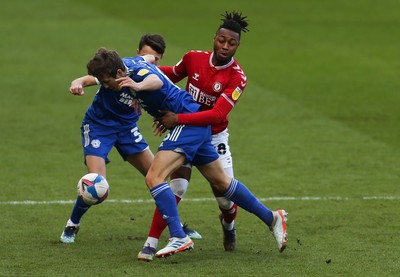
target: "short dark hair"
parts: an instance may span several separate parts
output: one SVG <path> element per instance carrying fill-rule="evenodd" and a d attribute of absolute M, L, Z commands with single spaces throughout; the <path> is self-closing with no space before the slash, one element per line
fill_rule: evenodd
<path fill-rule="evenodd" d="M 222 28 L 224 28 L 232 31 L 238 33 L 240 38 L 241 32 L 241 31 L 246 32 L 250 31 L 247 28 L 248 24 L 247 20 L 247 16 L 243 16 L 241 12 L 234 11 L 232 12 L 227 12 L 226 10 L 225 15 L 220 15 L 224 17 L 221 20 L 224 22 L 218 27 L 217 32 Z"/>
<path fill-rule="evenodd" d="M 149 46 L 155 51 L 159 54 L 162 55 L 164 54 L 166 48 L 166 44 L 164 38 L 159 34 L 146 34 L 142 36 L 139 42 L 139 46 L 138 49 L 141 50 L 144 45 L 148 45 Z"/>
<path fill-rule="evenodd" d="M 100 78 L 107 76 L 116 77 L 118 69 L 125 70 L 125 66 L 122 60 L 117 52 L 113 50 L 109 50 L 103 47 L 98 49 L 93 58 L 87 63 L 88 74 Z"/>

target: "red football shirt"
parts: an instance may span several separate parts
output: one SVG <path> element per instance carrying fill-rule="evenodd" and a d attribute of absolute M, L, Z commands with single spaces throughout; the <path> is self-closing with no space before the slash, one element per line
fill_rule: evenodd
<path fill-rule="evenodd" d="M 190 51 L 184 55 L 182 59 L 173 67 L 161 66 L 160 68 L 175 84 L 187 76 L 186 90 L 193 96 L 195 101 L 201 105 L 201 112 L 190 114 L 179 114 L 178 117 L 179 124 L 200 125 L 212 125 L 212 133 L 215 134 L 221 132 L 227 128 L 228 124 L 228 114 L 233 108 L 243 92 L 247 83 L 247 79 L 245 74 L 236 60 L 232 59 L 229 63 L 223 66 L 213 66 L 212 61 L 213 51 Z"/>

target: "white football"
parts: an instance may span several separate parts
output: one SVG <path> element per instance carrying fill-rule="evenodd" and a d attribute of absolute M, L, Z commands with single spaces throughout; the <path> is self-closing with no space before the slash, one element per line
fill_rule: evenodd
<path fill-rule="evenodd" d="M 81 178 L 78 183 L 77 186 L 78 195 L 82 198 L 85 203 L 89 205 L 94 205 L 98 204 L 102 202 L 107 198 L 109 191 L 109 185 L 106 179 L 102 175 L 95 173 L 88 173 Z"/>

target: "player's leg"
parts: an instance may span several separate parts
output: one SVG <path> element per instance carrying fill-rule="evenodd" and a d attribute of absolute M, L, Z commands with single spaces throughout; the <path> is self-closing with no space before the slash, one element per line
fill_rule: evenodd
<path fill-rule="evenodd" d="M 154 160 L 154 156 L 148 147 L 146 150 L 140 153 L 130 155 L 125 159 L 146 177 L 147 172 L 150 167 L 153 160 Z M 146 242 L 148 244 L 139 252 L 138 257 L 139 260 L 149 261 L 153 260 L 154 254 L 155 256 L 158 241 L 158 237 L 157 239 L 150 237 L 149 236 Z M 160 217 L 163 225 L 164 221 L 160 215 Z"/>
<path fill-rule="evenodd" d="M 211 143 L 211 127 L 207 126 L 203 127 L 186 125 L 178 125 L 167 134 L 159 148 L 158 152 L 146 178 L 147 183 L 156 201 L 157 206 L 168 226 L 170 232 L 171 238 L 167 246 L 155 253 L 157 257 L 164 257 L 188 249 L 193 248 L 193 242 L 184 232 L 180 222 L 176 202 L 173 201 L 174 195 L 171 189 L 166 184 L 161 184 L 156 187 L 157 182 L 151 182 L 152 169 L 158 166 L 165 167 L 171 164 L 169 173 L 165 177 L 170 175 L 186 162 L 189 162 L 193 164 L 197 163 L 197 152 L 206 144 L 205 154 L 201 157 L 202 163 L 207 163 L 207 161 L 213 161 L 218 159 L 218 155 L 213 147 Z M 162 189 L 168 193 L 168 199 L 160 199 L 158 202 L 155 194 Z M 161 179 L 158 181 L 166 181 Z M 173 210 L 167 210 L 171 208 Z M 181 157 L 176 156 L 177 154 Z"/>
<path fill-rule="evenodd" d="M 187 190 L 191 176 L 191 164 L 187 163 L 171 174 L 170 180 L 170 186 L 172 190 L 175 195 L 177 202 L 178 205 L 180 201 L 184 196 Z M 189 225 L 185 223 L 181 225 L 183 228 L 185 233 L 192 239 L 202 239 L 202 236 L 196 230 L 192 229 L 188 226 Z"/>
<path fill-rule="evenodd" d="M 159 239 L 162 233 L 167 226 L 161 214 L 157 208 L 155 208 L 148 236 L 141 250 L 138 254 L 138 260 L 147 261 L 152 261 L 155 253 L 158 246 Z M 185 164 L 173 173 L 171 175 L 171 180 L 169 184 L 175 196 L 178 205 L 180 201 L 184 196 L 188 186 L 191 175 L 191 168 L 190 164 Z M 184 223 L 182 226 L 185 233 L 192 239 L 201 239 L 201 235 L 196 231 L 191 229 Z"/>
<path fill-rule="evenodd" d="M 97 173 L 101 175 L 106 178 L 106 162 L 104 159 L 104 158 L 96 156 L 89 155 L 85 157 L 85 161 L 87 168 L 88 173 Z"/>
<path fill-rule="evenodd" d="M 154 159 L 154 155 L 151 150 L 149 146 L 143 137 L 136 123 L 133 123 L 130 127 L 125 129 L 125 131 L 119 131 L 118 136 L 115 146 L 117 150 L 123 159 L 128 162 L 134 167 L 145 177 Z"/>
<path fill-rule="evenodd" d="M 65 243 L 74 243 L 75 237 L 79 230 L 80 221 L 84 214 L 88 211 L 91 206 L 83 201 L 82 197 L 78 196 L 75 203 L 70 216 L 62 233 L 60 238 L 60 242 Z M 106 177 L 106 163 L 104 159 L 100 157 L 87 155 L 85 160 L 87 167 L 89 173 L 92 172 L 100 174 Z"/>
<path fill-rule="evenodd" d="M 223 193 L 219 192 L 214 188 L 212 187 L 213 192 L 218 204 L 219 208 L 221 212 L 219 216 L 219 220 L 220 220 L 223 232 L 223 246 L 226 251 L 233 251 L 236 246 L 236 236 L 235 219 L 237 215 L 238 208 L 237 204 L 236 204 L 223 195 Z M 233 177 L 233 168 L 230 166 L 223 168 L 228 176 Z M 221 162 L 225 165 L 224 160 L 220 158 Z"/>
<path fill-rule="evenodd" d="M 274 237 L 277 243 L 279 252 L 282 252 L 285 248 L 287 243 L 286 232 L 286 217 L 287 213 L 283 210 L 274 211 L 274 212 L 269 209 L 258 200 L 244 184 L 237 180 L 228 176 L 225 172 L 219 160 L 203 165 L 197 167 L 199 170 L 210 183 L 216 191 L 221 192 L 228 198 L 242 208 L 249 212 L 254 214 L 258 217 L 268 226 Z"/>
<path fill-rule="evenodd" d="M 116 136 L 114 131 L 85 121 L 81 128 L 83 150 L 88 173 L 97 173 L 106 177 L 106 164 L 108 160 L 107 156 L 116 141 Z M 84 214 L 88 211 L 91 206 L 87 204 L 78 195 L 70 216 L 59 240 L 64 243 L 74 243 L 75 236 L 79 230 L 80 221 Z"/>
<path fill-rule="evenodd" d="M 154 198 L 157 208 L 168 226 L 170 234 L 170 240 L 166 247 L 156 253 L 156 257 L 163 257 L 192 248 L 193 243 L 189 237 L 185 234 L 181 225 L 177 207 L 176 199 L 171 189 L 166 181 L 172 172 L 179 168 L 185 161 L 185 156 L 172 150 L 162 150 L 157 153 L 153 162 L 146 176 L 146 182 L 153 198 Z"/>
<path fill-rule="evenodd" d="M 146 150 L 140 153 L 130 155 L 126 157 L 126 160 L 145 176 L 150 168 L 151 164 L 154 159 L 153 154 L 148 147 Z M 145 245 L 139 253 L 137 258 L 140 260 L 149 261 L 153 260 L 154 254 L 155 256 L 158 241 L 158 237 L 157 239 L 150 237 L 148 238 Z M 162 224 L 164 224 L 162 217 L 161 218 Z"/>
<path fill-rule="evenodd" d="M 235 219 L 237 215 L 238 210 L 236 204 L 227 198 L 221 193 L 213 189 L 213 192 L 221 212 L 219 216 L 220 221 L 222 226 L 223 234 L 223 243 L 225 251 L 234 251 L 236 244 L 236 238 Z M 228 176 L 233 177 L 233 162 L 228 141 L 229 133 L 225 130 L 221 132 L 212 136 L 212 143 L 219 156 L 221 162 L 224 169 Z"/>
<path fill-rule="evenodd" d="M 170 186 L 175 196 L 177 205 L 183 197 L 187 189 L 191 173 L 191 167 L 181 167 L 172 174 L 171 177 Z M 160 237 L 163 231 L 167 226 L 160 213 L 156 208 L 153 215 L 152 223 L 148 234 L 148 238 L 144 246 L 149 246 L 153 248 L 157 248 L 158 244 L 158 240 Z"/>
<path fill-rule="evenodd" d="M 153 154 L 149 148 L 148 148 L 142 152 L 135 154 L 134 154 L 127 156 L 126 160 L 133 166 L 145 177 L 147 173 L 149 168 L 150 168 L 151 164 L 154 159 L 154 155 Z"/>

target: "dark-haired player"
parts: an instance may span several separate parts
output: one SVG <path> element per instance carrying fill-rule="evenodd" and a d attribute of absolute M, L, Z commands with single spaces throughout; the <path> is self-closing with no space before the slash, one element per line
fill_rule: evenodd
<path fill-rule="evenodd" d="M 170 79 L 176 83 L 187 77 L 186 89 L 201 107 L 199 112 L 187 114 L 176 114 L 172 112 L 167 112 L 159 120 L 163 126 L 169 129 L 179 124 L 184 124 L 201 126 L 212 125 L 212 143 L 218 153 L 226 174 L 233 178 L 233 166 L 231 154 L 228 142 L 228 115 L 242 94 L 247 83 L 247 79 L 245 74 L 238 63 L 233 57 L 240 43 L 241 32 L 247 32 L 248 23 L 245 16 L 238 12 L 226 12 L 222 19 L 222 23 L 218 28 L 214 37 L 214 44 L 213 51 L 191 51 L 185 54 L 181 60 L 173 67 L 161 66 L 160 68 Z M 237 213 L 237 205 L 231 201 L 221 193 L 213 188 L 221 212 L 220 217 L 224 237 L 223 244 L 226 251 L 233 251 L 236 244 L 236 233 L 234 223 Z M 158 240 L 166 225 L 160 214 L 156 208 L 147 240 L 138 255 L 139 260 L 151 261 L 156 251 Z M 186 164 L 171 175 L 170 187 L 177 196 L 177 202 L 182 198 L 187 189 L 191 174 L 191 164 Z"/>
<path fill-rule="evenodd" d="M 160 62 L 163 57 L 166 48 L 166 44 L 164 39 L 161 35 L 157 34 L 146 34 L 141 37 L 141 38 L 139 42 L 138 48 L 136 51 L 138 56 L 149 55 L 153 55 L 155 58 L 155 65 L 159 65 Z"/>

